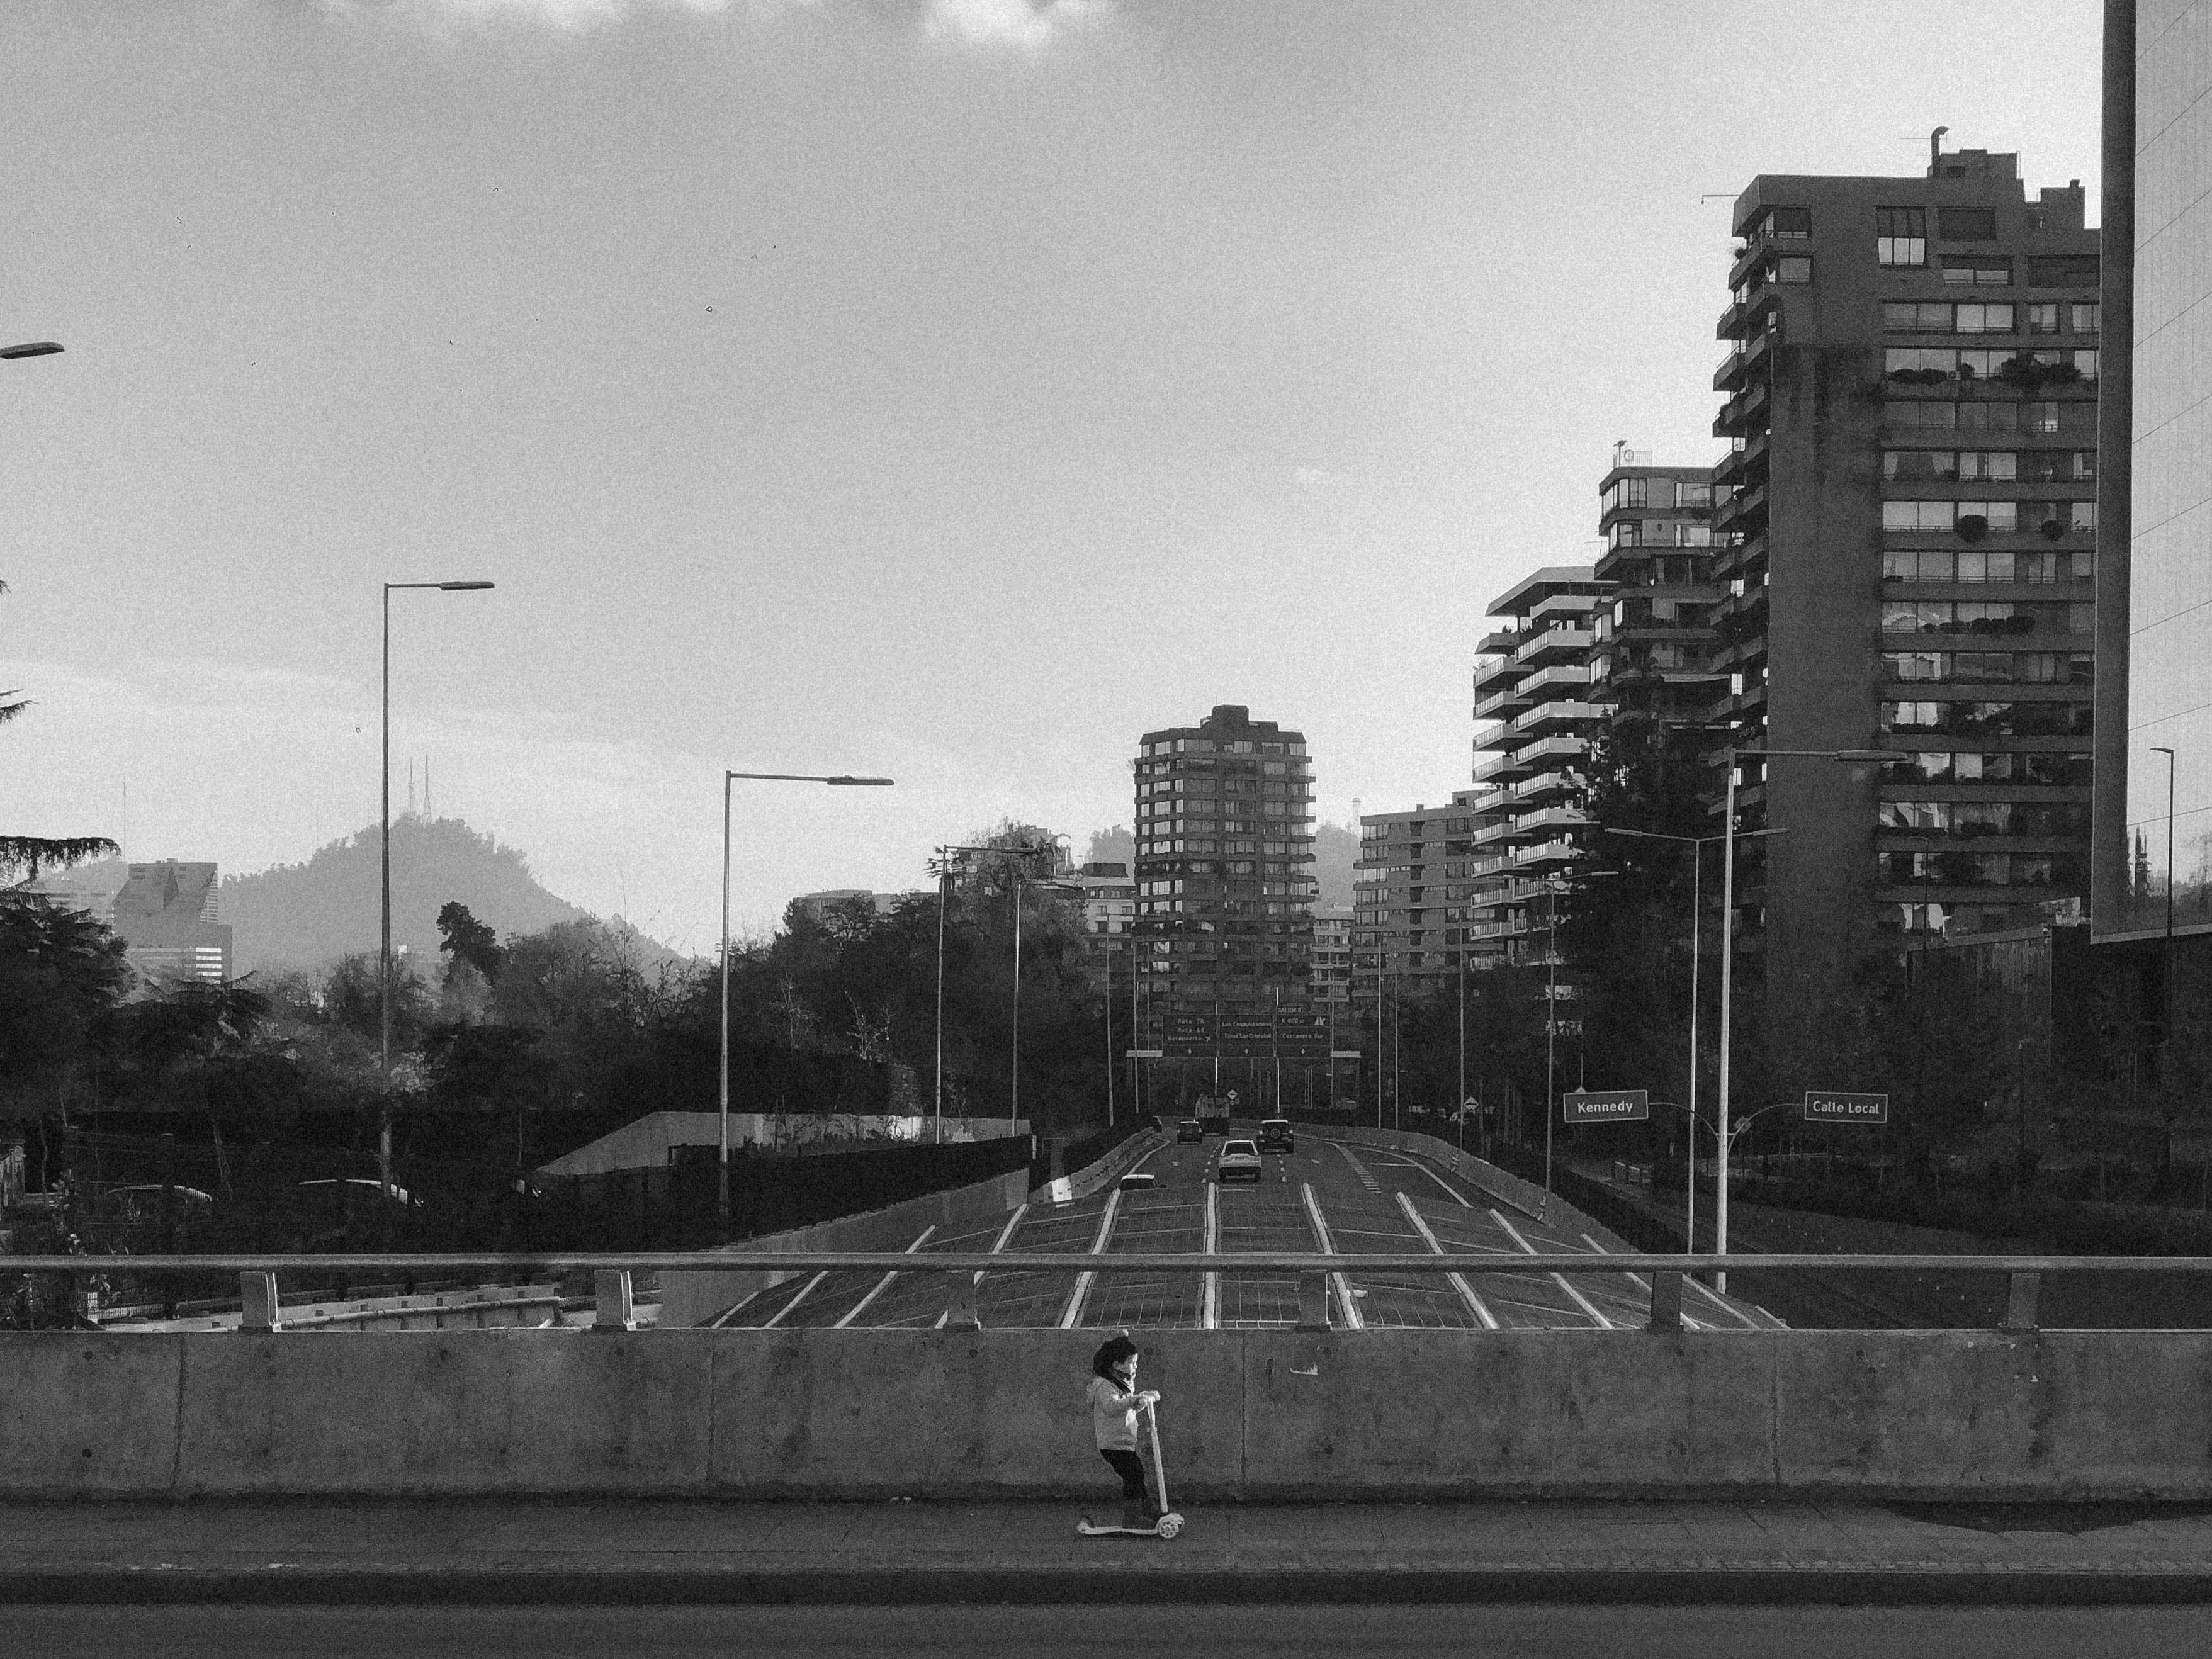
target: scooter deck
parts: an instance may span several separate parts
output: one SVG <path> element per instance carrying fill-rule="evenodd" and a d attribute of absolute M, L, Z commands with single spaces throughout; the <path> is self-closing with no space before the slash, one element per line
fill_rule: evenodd
<path fill-rule="evenodd" d="M 1120 1536 L 1149 1538 L 1173 1538 L 1180 1530 L 1181 1516 L 1176 1516 L 1176 1526 L 1164 1529 L 1159 1522 L 1146 1528 L 1131 1528 L 1112 1523 L 1102 1525 L 1093 1523 L 1086 1517 L 1079 1519 L 1076 1528 L 1079 1535 L 1089 1537 Z"/>

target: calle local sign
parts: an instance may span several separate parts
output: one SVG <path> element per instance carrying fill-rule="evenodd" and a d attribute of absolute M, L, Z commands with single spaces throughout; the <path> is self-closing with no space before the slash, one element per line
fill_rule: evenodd
<path fill-rule="evenodd" d="M 1648 1121 L 1650 1115 L 1649 1091 L 1639 1089 L 1601 1091 L 1570 1091 L 1562 1097 L 1563 1121 L 1571 1123 Z"/>
<path fill-rule="evenodd" d="M 1808 1091 L 1805 1094 L 1802 1110 L 1804 1121 L 1812 1122 L 1866 1124 L 1886 1124 L 1888 1114 L 1888 1096 L 1884 1093 L 1854 1093 Z"/>

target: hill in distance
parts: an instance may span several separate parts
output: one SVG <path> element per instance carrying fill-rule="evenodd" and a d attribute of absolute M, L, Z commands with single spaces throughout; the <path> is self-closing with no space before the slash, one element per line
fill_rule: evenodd
<path fill-rule="evenodd" d="M 350 952 L 374 952 L 379 947 L 380 863 L 378 831 L 372 826 L 319 848 L 307 861 L 221 880 L 219 917 L 234 928 L 234 972 L 319 969 Z M 445 902 L 458 900 L 501 937 L 533 933 L 559 923 L 593 920 L 587 912 L 546 890 L 532 875 L 525 854 L 455 818 L 410 814 L 392 820 L 392 945 L 433 977 L 441 958 L 436 915 Z M 603 924 L 631 942 L 647 971 L 679 957 L 623 921 Z"/>

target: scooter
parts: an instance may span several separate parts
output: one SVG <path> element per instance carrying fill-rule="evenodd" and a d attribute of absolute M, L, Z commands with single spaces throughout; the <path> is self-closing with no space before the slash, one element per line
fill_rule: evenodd
<path fill-rule="evenodd" d="M 1076 1528 L 1079 1535 L 1089 1537 L 1117 1536 L 1174 1538 L 1182 1530 L 1185 1517 L 1170 1508 L 1162 1458 L 1155 1406 L 1146 1405 L 1146 1419 L 1152 1456 L 1152 1469 L 1161 1514 L 1151 1527 L 1133 1528 L 1117 1524 L 1095 1525 L 1087 1516 L 1079 1519 Z"/>

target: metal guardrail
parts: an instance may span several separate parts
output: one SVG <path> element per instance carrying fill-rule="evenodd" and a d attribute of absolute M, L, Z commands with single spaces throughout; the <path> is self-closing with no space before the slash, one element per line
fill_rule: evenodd
<path fill-rule="evenodd" d="M 1071 1274 L 1290 1273 L 1299 1279 L 1299 1329 L 1328 1328 L 1327 1286 L 1331 1274 L 1384 1273 L 1429 1275 L 1567 1273 L 1650 1274 L 1650 1330 L 1680 1330 L 1682 1281 L 1685 1272 L 1942 1272 L 2002 1273 L 2009 1285 L 2002 1331 L 2033 1331 L 2042 1276 L 2063 1273 L 2212 1273 L 2212 1257 L 2037 1255 L 1686 1255 L 1620 1253 L 1357 1255 L 1279 1252 L 1138 1254 L 1063 1252 L 1017 1254 L 779 1251 L 594 1254 L 76 1255 L 0 1255 L 0 1273 L 62 1273 L 81 1280 L 100 1272 L 238 1272 L 241 1285 L 242 1329 L 267 1331 L 282 1328 L 277 1274 L 390 1270 L 424 1276 L 465 1271 L 507 1275 L 592 1276 L 596 1300 L 595 1329 L 630 1329 L 632 1273 L 847 1271 L 876 1274 L 939 1273 L 945 1283 L 948 1327 L 977 1329 L 975 1288 L 984 1273 L 1064 1273 Z"/>

